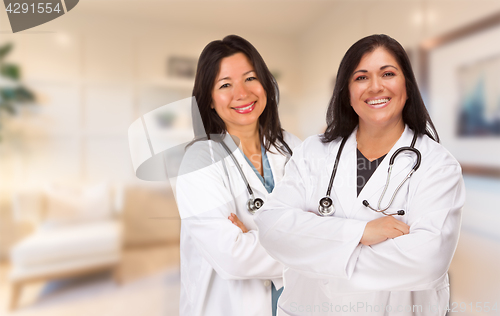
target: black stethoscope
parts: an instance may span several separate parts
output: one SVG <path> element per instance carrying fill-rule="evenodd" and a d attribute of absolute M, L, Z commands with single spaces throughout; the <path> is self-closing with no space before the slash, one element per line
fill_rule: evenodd
<path fill-rule="evenodd" d="M 240 165 L 231 151 L 225 143 L 222 140 L 220 143 L 226 151 L 231 157 L 235 164 L 245 184 L 248 192 L 250 196 L 249 200 L 247 202 L 247 208 L 250 213 L 253 214 L 259 209 L 263 206 L 264 202 L 261 198 L 256 198 L 250 185 L 246 178 Z M 282 141 L 282 144 L 288 152 L 291 157 L 293 152 L 286 142 Z"/>
<path fill-rule="evenodd" d="M 421 153 L 414 146 L 417 139 L 417 135 L 415 132 L 410 147 L 402 147 L 396 150 L 390 158 L 387 179 L 384 189 L 379 199 L 378 204 L 376 209 L 371 206 L 367 200 L 362 201 L 364 206 L 369 208 L 375 212 L 379 212 L 385 215 L 405 215 L 405 210 L 400 210 L 395 213 L 387 213 L 385 212 L 391 205 L 397 193 L 405 182 L 406 182 L 419 167 L 421 162 Z M 418 156 L 415 163 L 411 170 L 398 186 L 393 194 L 389 203 L 386 207 L 382 208 L 380 205 L 389 185 L 392 169 L 396 158 L 402 151 L 412 151 Z M 323 216 L 328 216 L 335 213 L 335 209 L 330 195 L 341 154 L 347 139 L 345 136 L 340 145 L 335 161 L 329 184 L 327 191 L 326 196 L 320 199 L 318 209 L 319 214 Z"/>

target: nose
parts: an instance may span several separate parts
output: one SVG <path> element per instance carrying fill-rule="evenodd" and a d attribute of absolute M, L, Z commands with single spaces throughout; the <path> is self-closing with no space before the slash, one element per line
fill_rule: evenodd
<path fill-rule="evenodd" d="M 381 92 L 384 88 L 383 83 L 381 79 L 377 77 L 376 77 L 372 79 L 370 83 L 370 90 L 375 93 Z"/>
<path fill-rule="evenodd" d="M 234 89 L 233 91 L 235 99 L 239 99 L 238 100 L 246 98 L 248 94 L 248 90 L 244 83 L 243 82 L 241 83 L 235 83 L 234 85 Z"/>

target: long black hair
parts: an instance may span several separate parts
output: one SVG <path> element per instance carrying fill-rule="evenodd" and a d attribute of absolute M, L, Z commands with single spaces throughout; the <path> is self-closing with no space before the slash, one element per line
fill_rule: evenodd
<path fill-rule="evenodd" d="M 267 152 L 273 144 L 283 154 L 281 147 L 277 145 L 277 140 L 284 144 L 283 131 L 279 118 L 278 113 L 279 91 L 277 82 L 267 67 L 263 59 L 254 46 L 246 40 L 236 35 L 229 35 L 220 40 L 216 40 L 209 43 L 203 50 L 199 58 L 197 68 L 193 91 L 193 95 L 197 103 L 207 138 L 211 134 L 224 134 L 227 130 L 224 122 L 219 116 L 215 110 L 211 108 L 212 101 L 212 93 L 216 78 L 219 72 L 221 60 L 237 53 L 242 53 L 247 57 L 254 69 L 258 79 L 265 91 L 267 96 L 267 103 L 263 112 L 258 119 L 260 139 L 263 144 Z"/>
<path fill-rule="evenodd" d="M 322 141 L 326 143 L 334 140 L 339 137 L 347 137 L 353 132 L 359 122 L 359 117 L 352 107 L 350 103 L 349 83 L 351 76 L 365 54 L 372 52 L 377 48 L 382 47 L 388 51 L 396 60 L 402 69 L 406 84 L 406 91 L 408 98 L 403 109 L 402 116 L 404 123 L 408 125 L 415 133 L 428 135 L 432 139 L 439 143 L 439 137 L 437 132 L 422 99 L 408 56 L 402 46 L 396 40 L 386 35 L 378 34 L 365 37 L 358 41 L 350 47 L 344 56 L 340 64 L 337 75 L 334 90 L 327 111 L 326 119 L 327 123 L 327 127 L 322 137 Z"/>

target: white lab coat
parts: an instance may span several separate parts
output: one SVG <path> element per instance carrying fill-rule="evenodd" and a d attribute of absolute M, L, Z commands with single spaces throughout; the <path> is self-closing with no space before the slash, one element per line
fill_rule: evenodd
<path fill-rule="evenodd" d="M 331 196 L 336 208 L 335 215 L 328 217 L 320 217 L 317 210 L 320 199 L 325 195 L 341 139 L 325 144 L 321 142 L 319 136 L 310 137 L 294 151 L 294 155 L 287 165 L 284 179 L 276 187 L 265 205 L 254 217 L 262 244 L 274 258 L 285 264 L 284 281 L 285 288 L 278 302 L 278 315 L 444 315 L 449 298 L 449 286 L 447 272 L 457 244 L 465 195 L 460 166 L 446 149 L 426 136 L 419 137 L 415 146 L 422 154 L 421 166 L 403 186 L 397 195 L 389 211 L 406 210 L 407 215 L 394 217 L 410 225 L 410 233 L 372 246 L 359 244 L 367 222 L 385 216 L 368 209 L 361 204 L 364 199 L 368 200 L 372 206 L 376 206 L 386 181 L 389 159 L 395 150 L 411 144 L 413 133 L 407 126 L 402 135 L 370 178 L 358 197 L 356 189 L 356 130 L 347 140 L 340 161 Z M 385 207 L 396 188 L 414 164 L 413 153 L 403 152 L 397 157 L 392 173 L 390 185 L 381 205 Z"/>
<path fill-rule="evenodd" d="M 247 203 L 249 196 L 241 176 L 231 157 L 227 155 L 221 145 L 211 141 L 195 142 L 186 153 L 175 185 L 176 197 L 179 210 L 183 218 L 181 224 L 181 292 L 180 315 L 191 316 L 216 316 L 252 315 L 271 316 L 272 312 L 271 281 L 277 289 L 282 287 L 283 265 L 269 256 L 260 244 L 253 216 L 247 210 Z M 240 151 L 236 150 L 234 154 L 256 196 L 266 201 L 268 193 Z M 285 162 L 290 158 L 279 153 L 276 148 L 271 147 L 271 152 L 266 152 L 276 185 L 283 177 Z M 230 213 L 235 213 L 248 229 L 249 233 L 244 233 L 227 219 Z M 301 143 L 298 138 L 285 132 L 285 140 L 292 150 Z M 186 174 L 184 170 L 194 163 L 197 170 Z M 200 169 L 200 163 L 209 166 Z M 221 156 L 227 156 L 221 160 L 216 158 Z"/>

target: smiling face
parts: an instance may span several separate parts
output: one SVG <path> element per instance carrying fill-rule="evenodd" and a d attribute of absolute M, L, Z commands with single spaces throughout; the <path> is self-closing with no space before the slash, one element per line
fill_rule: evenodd
<path fill-rule="evenodd" d="M 352 107 L 359 117 L 359 125 L 360 129 L 365 127 L 372 128 L 404 128 L 404 124 L 402 114 L 407 98 L 405 82 L 405 78 L 400 66 L 392 55 L 384 47 L 378 47 L 372 52 L 365 54 L 351 76 L 349 84 L 350 102 Z"/>
<path fill-rule="evenodd" d="M 230 134 L 237 135 L 239 131 L 258 129 L 258 119 L 266 107 L 267 101 L 267 96 L 265 91 L 258 79 L 255 70 L 246 56 L 242 53 L 238 53 L 222 59 L 220 65 L 220 70 L 217 76 L 212 92 L 212 107 L 224 122 L 227 130 Z"/>

